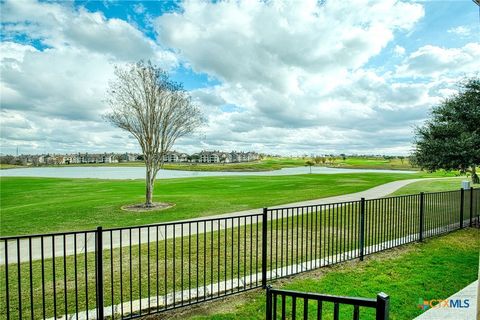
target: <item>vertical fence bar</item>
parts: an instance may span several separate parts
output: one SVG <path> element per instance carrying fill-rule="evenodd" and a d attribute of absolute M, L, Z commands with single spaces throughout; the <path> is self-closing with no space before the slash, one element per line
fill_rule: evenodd
<path fill-rule="evenodd" d="M 272 320 L 272 300 L 271 287 L 269 286 L 265 286 L 267 298 L 266 305 L 266 320 Z"/>
<path fill-rule="evenodd" d="M 8 263 L 9 265 L 8 256 L 8 240 L 5 239 L 4 242 L 5 262 L 5 279 L 6 299 L 6 319 L 9 320 L 10 318 L 10 307 L 9 286 L 9 280 Z M 42 280 L 42 286 L 44 283 L 43 278 Z M 42 264 L 43 262 L 43 256 L 42 258 Z"/>
<path fill-rule="evenodd" d="M 419 225 L 419 241 L 422 242 L 423 240 L 424 219 L 424 193 L 422 192 L 420 193 L 419 210 L 419 216 L 420 220 Z"/>
<path fill-rule="evenodd" d="M 389 296 L 382 292 L 377 295 L 376 320 L 388 320 L 389 318 Z"/>
<path fill-rule="evenodd" d="M 268 209 L 267 208 L 263 208 L 262 223 L 262 287 L 266 289 L 267 277 L 267 213 Z"/>
<path fill-rule="evenodd" d="M 103 234 L 102 227 L 97 227 L 95 240 L 96 240 L 95 254 L 96 264 L 96 298 L 98 319 L 104 319 L 103 296 L 103 254 Z"/>
<path fill-rule="evenodd" d="M 469 225 L 471 228 L 473 224 L 472 219 L 473 221 L 473 196 L 474 190 L 472 186 L 470 189 L 470 197 L 469 204 L 470 202 L 469 213 Z"/>
<path fill-rule="evenodd" d="M 461 188 L 460 193 L 460 198 L 461 196 L 460 203 L 460 223 L 459 228 L 461 229 L 463 228 L 464 210 L 465 201 L 464 200 L 465 197 L 464 196 L 465 191 L 464 188 Z"/>
<path fill-rule="evenodd" d="M 361 198 L 360 207 L 360 254 L 360 261 L 363 261 L 364 257 L 364 250 L 365 226 L 365 198 Z"/>

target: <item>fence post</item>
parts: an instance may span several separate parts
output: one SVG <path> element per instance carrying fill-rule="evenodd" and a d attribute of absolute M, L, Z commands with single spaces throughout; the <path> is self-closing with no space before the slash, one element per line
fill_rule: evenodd
<path fill-rule="evenodd" d="M 363 261 L 364 257 L 364 247 L 365 227 L 365 198 L 361 198 L 360 205 L 360 261 Z"/>
<path fill-rule="evenodd" d="M 469 226 L 472 227 L 473 225 L 473 221 L 472 223 L 473 217 L 473 196 L 474 190 L 472 186 L 470 189 L 470 199 L 469 216 L 470 220 L 469 222 Z"/>
<path fill-rule="evenodd" d="M 268 223 L 267 212 L 268 208 L 263 208 L 262 223 L 262 287 L 266 289 L 267 281 L 267 229 Z"/>
<path fill-rule="evenodd" d="M 103 234 L 102 227 L 98 226 L 96 231 L 95 240 L 95 258 L 96 264 L 95 262 L 96 268 L 96 297 L 97 319 L 104 319 L 104 300 L 103 293 L 104 287 L 103 280 Z"/>
<path fill-rule="evenodd" d="M 269 285 L 267 286 L 266 287 L 266 320 L 272 320 L 272 299 L 271 286 Z"/>
<path fill-rule="evenodd" d="M 424 219 L 424 192 L 420 192 L 420 201 L 419 208 L 420 214 L 419 233 L 419 241 L 422 242 L 423 240 Z"/>
<path fill-rule="evenodd" d="M 463 227 L 464 211 L 465 200 L 464 202 L 464 192 L 465 192 L 464 188 L 461 188 L 461 193 L 460 210 L 460 229 L 464 228 Z"/>
<path fill-rule="evenodd" d="M 376 316 L 376 320 L 388 320 L 389 318 L 389 296 L 382 292 L 378 294 L 377 295 L 377 299 Z"/>

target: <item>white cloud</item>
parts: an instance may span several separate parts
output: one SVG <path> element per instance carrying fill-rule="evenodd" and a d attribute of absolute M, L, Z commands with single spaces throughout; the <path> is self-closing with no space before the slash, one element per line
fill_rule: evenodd
<path fill-rule="evenodd" d="M 141 59 L 149 59 L 168 70 L 177 65 L 177 60 L 172 52 L 161 49 L 158 45 L 129 23 L 119 19 L 108 19 L 101 13 L 92 13 L 66 2 L 56 3 L 29 1 L 5 1 L 0 4 L 2 13 L 2 34 L 4 38 L 0 45 L 0 72 L 2 76 L 0 82 L 2 116 L 0 120 L 2 129 L 2 148 L 8 147 L 13 142 L 35 146 L 41 141 L 49 141 L 50 151 L 55 151 L 55 140 L 59 148 L 66 148 L 70 139 L 72 149 L 99 148 L 123 145 L 118 143 L 111 143 L 109 136 L 119 133 L 103 121 L 100 116 L 105 110 L 105 105 L 102 101 L 105 97 L 106 86 L 113 75 L 113 66 Z M 16 42 L 19 37 L 37 45 Z M 23 124 L 29 123 L 28 130 Z"/>
<path fill-rule="evenodd" d="M 315 1 L 307 1 L 286 3 L 282 2 L 232 2 L 209 3 L 196 1 L 184 3 L 182 13 L 165 14 L 157 19 L 156 23 L 160 41 L 178 50 L 181 56 L 188 60 L 196 71 L 206 72 L 228 82 L 257 85 L 259 82 L 277 91 L 289 90 L 304 77 L 320 73 L 335 73 L 347 69 L 359 68 L 380 51 L 393 37 L 395 30 L 408 29 L 423 15 L 422 7 L 415 4 L 398 3 L 393 1 L 351 1 L 347 3 L 342 1 L 333 1 L 321 6 Z"/>
<path fill-rule="evenodd" d="M 409 31 L 423 15 L 422 5 L 392 1 L 328 1 L 320 7 L 317 1 L 288 2 L 222 2 L 218 3 L 190 2 L 183 4 L 181 13 L 165 14 L 156 20 L 159 41 L 177 50 L 178 54 L 198 72 L 205 72 L 223 81 L 222 85 L 194 93 L 210 112 L 207 133 L 212 148 L 227 144 L 248 144 L 254 141 L 268 149 L 283 150 L 299 148 L 321 148 L 331 144 L 349 144 L 356 140 L 364 140 L 369 129 L 368 124 L 382 116 L 378 109 L 398 108 L 397 103 L 414 107 L 424 106 L 425 101 L 430 99 L 418 87 L 398 85 L 394 87 L 373 71 L 367 72 L 362 69 L 369 60 L 380 52 L 394 37 L 395 32 Z M 240 106 L 243 112 L 231 112 L 227 114 L 220 111 L 222 103 Z M 347 134 L 348 130 L 359 128 L 355 135 Z"/>
<path fill-rule="evenodd" d="M 142 3 L 138 3 L 133 5 L 133 9 L 136 14 L 140 14 L 144 13 L 146 9 Z"/>
<path fill-rule="evenodd" d="M 101 13 L 93 13 L 69 3 L 18 1 L 1 2 L 4 39 L 0 45 L 1 135 L 2 150 L 20 145 L 38 152 L 99 151 L 117 151 L 138 150 L 138 146 L 125 132 L 112 128 L 99 118 L 106 108 L 102 101 L 107 83 L 112 78 L 112 65 L 142 59 L 151 59 L 167 69 L 178 66 L 179 62 L 220 81 L 217 85 L 192 91 L 193 98 L 206 112 L 208 123 L 198 134 L 179 141 L 175 149 L 193 152 L 201 148 L 249 150 L 286 154 L 337 152 L 354 153 L 407 153 L 410 147 L 412 126 L 425 118 L 430 107 L 452 92 L 456 79 L 466 71 L 479 69 L 478 63 L 472 59 L 478 52 L 478 44 L 472 43 L 460 48 L 446 49 L 424 44 L 415 52 L 407 54 L 396 37 L 400 33 L 411 33 L 424 13 L 422 5 L 410 2 L 358 0 L 354 1 L 327 1 L 321 7 L 318 1 L 257 1 L 186 2 L 178 12 L 165 14 L 153 21 L 158 34 L 157 42 L 151 40 L 138 27 L 121 19 L 107 18 Z M 397 45 L 388 53 L 401 57 L 402 65 L 398 67 L 376 68 L 368 63 L 392 43 Z M 150 20 L 150 13 L 139 6 L 135 9 Z M 414 80 L 420 76 L 431 77 L 428 82 Z M 18 36 L 28 40 L 17 43 Z"/>
<path fill-rule="evenodd" d="M 451 28 L 446 32 L 451 33 L 461 36 L 468 36 L 471 34 L 471 30 L 469 27 L 465 26 L 460 26 L 452 28 Z"/>
<path fill-rule="evenodd" d="M 480 70 L 480 43 L 469 43 L 459 48 L 442 48 L 437 46 L 427 45 L 420 48 L 408 56 L 403 63 L 397 69 L 398 76 L 429 77 L 435 77 L 440 75 L 464 73 L 468 74 Z"/>
<path fill-rule="evenodd" d="M 396 55 L 398 56 L 402 56 L 404 55 L 406 50 L 405 49 L 404 47 L 397 45 L 396 45 L 393 50 Z"/>
<path fill-rule="evenodd" d="M 2 20 L 5 36 L 12 39 L 15 35 L 27 35 L 29 39 L 41 41 L 44 45 L 55 48 L 66 47 L 82 48 L 89 51 L 108 55 L 113 58 L 128 61 L 135 61 L 141 59 L 150 59 L 165 66 L 172 67 L 176 62 L 175 56 L 170 52 L 162 50 L 155 42 L 148 38 L 139 30 L 124 20 L 114 18 L 108 19 L 101 12 L 89 12 L 81 7 L 77 9 L 69 2 L 55 3 L 37 2 L 32 0 L 26 1 L 7 1 L 1 4 L 2 14 Z"/>

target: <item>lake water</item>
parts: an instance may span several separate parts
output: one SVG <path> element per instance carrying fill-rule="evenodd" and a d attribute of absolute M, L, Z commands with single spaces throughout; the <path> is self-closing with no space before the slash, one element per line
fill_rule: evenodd
<path fill-rule="evenodd" d="M 0 170 L 0 177 L 12 176 L 23 177 L 41 177 L 64 178 L 87 178 L 110 179 L 145 179 L 145 167 L 37 167 L 35 168 L 25 168 Z M 296 167 L 292 168 L 284 168 L 279 170 L 260 172 L 216 172 L 194 171 L 166 170 L 160 170 L 157 176 L 158 179 L 187 178 L 221 176 L 274 176 L 308 174 L 311 170 L 307 167 Z M 312 173 L 321 174 L 356 173 L 374 172 L 377 173 L 415 173 L 415 171 L 385 170 L 363 169 L 345 169 L 321 167 L 312 167 Z"/>

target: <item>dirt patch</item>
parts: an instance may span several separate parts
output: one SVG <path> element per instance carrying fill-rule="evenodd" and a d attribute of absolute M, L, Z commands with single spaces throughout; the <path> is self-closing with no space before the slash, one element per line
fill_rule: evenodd
<path fill-rule="evenodd" d="M 151 206 L 147 207 L 146 207 L 144 203 L 138 204 L 126 205 L 121 207 L 121 209 L 125 211 L 136 212 L 148 212 L 165 210 L 171 208 L 175 206 L 175 204 L 171 203 L 165 203 L 153 202 Z"/>

